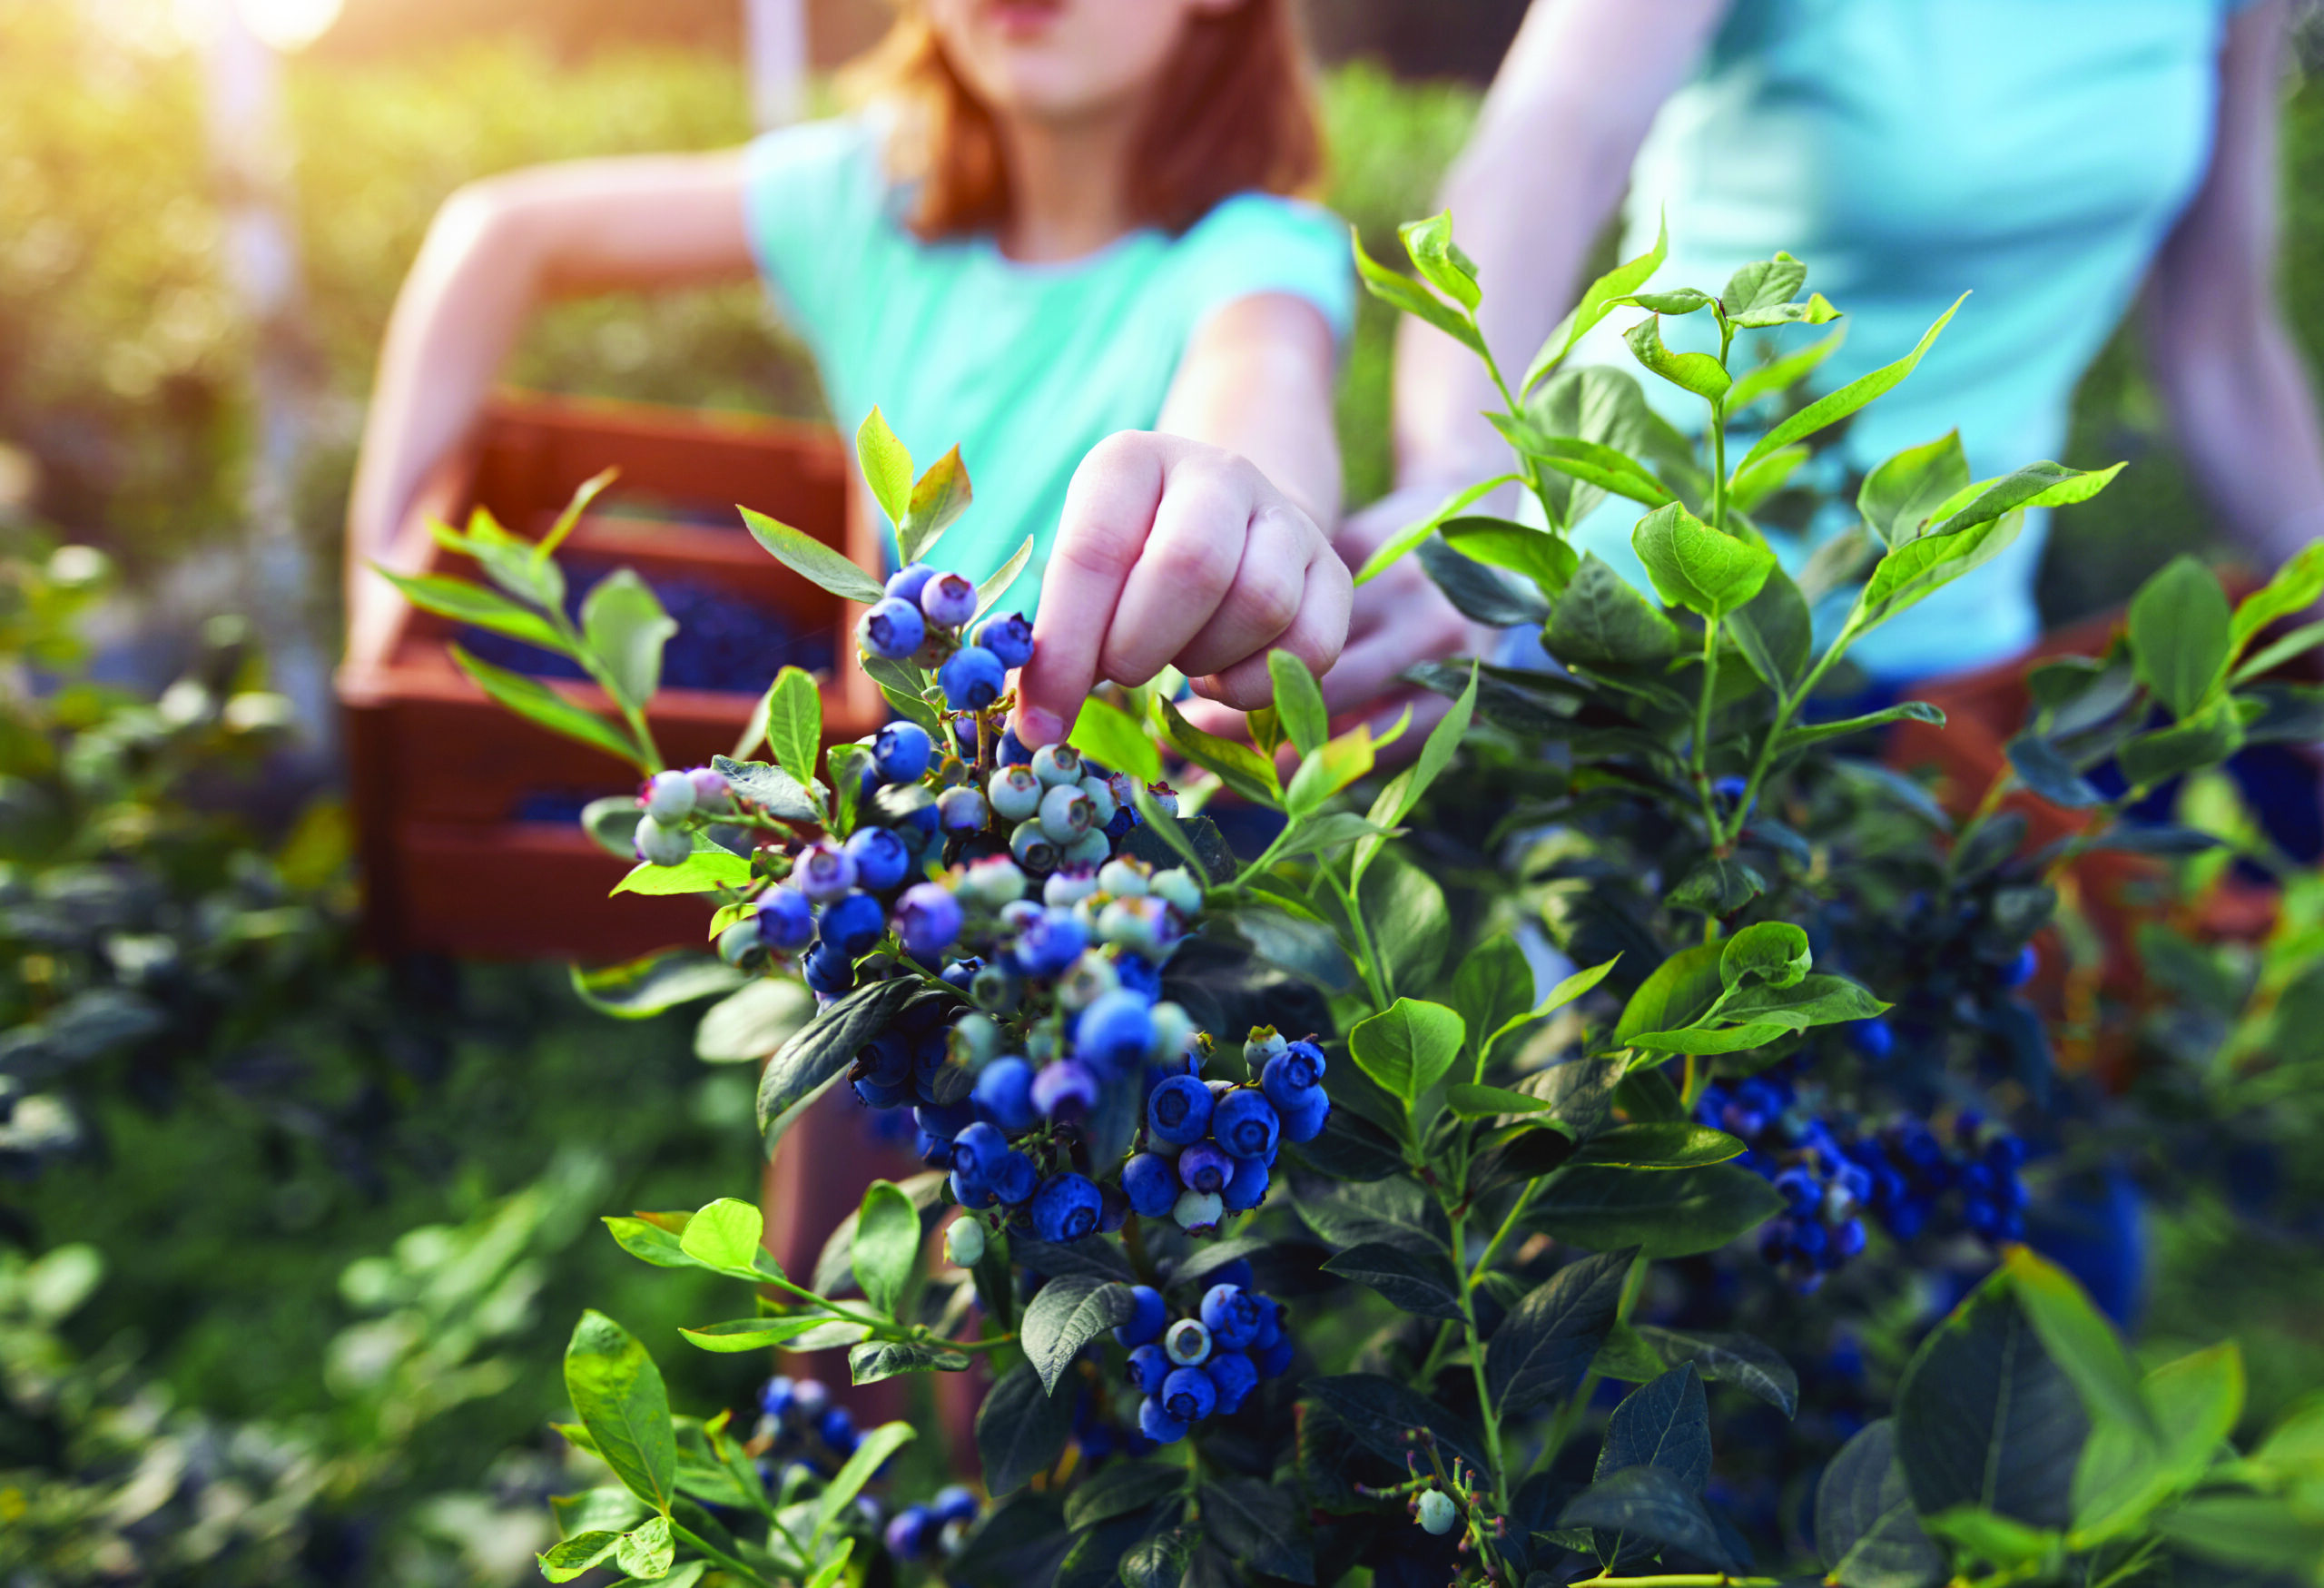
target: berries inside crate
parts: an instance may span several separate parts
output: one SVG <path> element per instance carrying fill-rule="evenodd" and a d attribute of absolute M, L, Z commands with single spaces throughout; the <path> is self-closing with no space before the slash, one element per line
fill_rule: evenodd
<path fill-rule="evenodd" d="M 478 573 L 428 533 L 431 517 L 461 525 L 480 506 L 517 534 L 537 538 L 583 481 L 609 466 L 621 472 L 561 548 L 576 600 L 599 576 L 627 566 L 655 587 L 681 626 L 649 720 L 664 756 L 680 766 L 733 751 L 767 681 L 787 662 L 822 671 L 825 730 L 836 741 L 870 733 L 884 716 L 879 695 L 852 662 L 853 609 L 780 566 L 742 528 L 736 504 L 764 511 L 877 567 L 880 542 L 853 504 L 847 450 L 833 431 L 793 422 L 513 394 L 495 400 L 471 443 L 438 472 L 380 560 L 399 572 Z M 584 705 L 609 709 L 600 689 L 559 674 L 559 659 L 416 610 L 366 568 L 350 573 L 349 644 L 340 679 L 372 940 L 383 952 L 612 960 L 699 939 L 704 924 L 693 901 L 639 900 L 627 911 L 596 909 L 625 867 L 583 835 L 574 819 L 587 799 L 634 788 L 635 772 L 604 754 L 510 716 L 457 670 L 448 650 L 457 642 L 497 664 L 538 675 Z"/>

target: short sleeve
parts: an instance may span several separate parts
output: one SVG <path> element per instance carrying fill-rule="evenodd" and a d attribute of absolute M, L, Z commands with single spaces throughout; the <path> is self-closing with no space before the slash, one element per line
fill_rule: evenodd
<path fill-rule="evenodd" d="M 1322 312 L 1343 349 L 1351 334 L 1354 312 L 1354 280 L 1346 225 L 1319 206 L 1270 195 L 1246 192 L 1221 202 L 1177 241 L 1173 266 L 1189 330 L 1230 302 L 1259 293 L 1284 292 L 1308 300 Z"/>
<path fill-rule="evenodd" d="M 866 249 L 881 219 L 887 189 L 880 166 L 877 134 L 862 119 L 849 117 L 804 123 L 764 133 L 745 150 L 743 201 L 745 229 L 756 263 L 787 324 L 822 357 L 828 353 L 831 332 L 851 301 L 848 284 L 858 280 Z"/>

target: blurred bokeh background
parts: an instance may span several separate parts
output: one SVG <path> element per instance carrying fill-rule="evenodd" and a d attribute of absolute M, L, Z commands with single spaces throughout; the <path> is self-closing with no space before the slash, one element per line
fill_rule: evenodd
<path fill-rule="evenodd" d="M 706 1180 L 753 1173 L 749 1067 L 702 1063 L 685 1019 L 610 1022 L 577 1006 L 559 969 L 376 965 L 353 949 L 343 823 L 313 766 L 261 755 L 239 772 L 234 838 L 196 816 L 145 810 L 143 893 L 90 892 L 89 878 L 0 883 L 15 971 L 0 1067 L 0 1580 L 507 1583 L 528 1579 L 559 1469 L 545 1424 L 561 1402 L 551 1337 L 587 1298 L 649 1336 L 706 1315 L 717 1299 L 635 1265 L 594 1231 L 598 1211 L 693 1203 Z M 218 612 L 262 611 L 281 689 L 301 626 L 316 666 L 335 656 L 339 536 L 364 394 L 391 298 L 438 202 L 467 180 L 558 156 L 730 145 L 754 126 L 740 0 L 0 0 L 0 553 L 34 563 L 64 541 L 101 547 L 116 575 L 85 614 L 90 683 L 43 708 L 134 748 L 191 729 L 167 712 L 131 717 L 103 686 L 150 695 L 192 666 L 249 669 L 241 637 L 202 624 Z M 1326 0 L 1314 7 L 1333 158 L 1327 199 L 1386 254 L 1396 222 L 1425 212 L 1523 0 Z M 559 307 L 527 337 L 511 378 L 552 391 L 809 417 L 823 414 L 813 375 L 753 288 Z M 2176 551 L 2213 547 L 2126 328 L 2080 393 L 2070 464 L 2134 460 L 2122 487 L 2060 521 L 2043 597 L 2053 622 L 2114 604 Z M 2310 358 L 2324 360 L 2324 41 L 2311 16 L 2284 104 L 2284 299 Z M 1366 302 L 1339 404 L 1352 503 L 1385 488 L 1389 314 Z M 131 938 L 174 945 L 211 979 L 60 1028 L 45 988 L 133 986 Z M 825 72 L 878 35 L 880 0 L 820 0 L 809 7 L 810 104 L 828 94 Z M 760 1365 L 675 1350 L 665 1356 L 684 1403 L 737 1402 Z M 61 814 L 0 787 L 0 849 L 37 822 L 125 820 L 113 807 Z M 72 573 L 51 567 L 1 616 L 15 655 Z M 71 1109 L 16 1106 L 34 1076 L 89 1060 Z M 267 598 L 286 566 L 310 593 L 303 621 Z M 2287 1284 L 2248 1305 L 2296 1310 L 2309 1303 Z M 267 804 L 270 777 L 326 794 Z M 2157 1327 L 2194 1307 L 2165 1286 Z"/>

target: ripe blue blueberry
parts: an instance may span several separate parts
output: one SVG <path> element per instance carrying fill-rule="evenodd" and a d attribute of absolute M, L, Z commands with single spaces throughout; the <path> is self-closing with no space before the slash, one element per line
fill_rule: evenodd
<path fill-rule="evenodd" d="M 975 1108 L 1004 1130 L 1029 1129 L 1037 1118 L 1030 1092 L 1035 1075 L 1031 1066 L 1022 1058 L 1011 1055 L 992 1060 L 978 1074 L 972 1094 Z"/>
<path fill-rule="evenodd" d="M 851 990 L 854 983 L 854 972 L 851 958 L 829 942 L 818 942 L 801 957 L 801 968 L 803 981 L 812 991 L 829 997 L 835 997 Z"/>
<path fill-rule="evenodd" d="M 844 843 L 843 850 L 855 868 L 858 887 L 872 892 L 885 892 L 901 883 L 911 865 L 911 853 L 902 838 L 888 827 L 860 827 Z"/>
<path fill-rule="evenodd" d="M 1157 1139 L 1176 1145 L 1190 1147 L 1207 1134 L 1215 1107 L 1214 1096 L 1199 1078 L 1189 1075 L 1172 1076 L 1157 1085 L 1147 1098 L 1147 1128 Z"/>
<path fill-rule="evenodd" d="M 1278 1376 L 1288 1370 L 1295 1355 L 1295 1346 L 1287 1334 L 1283 1334 L 1267 1346 L 1255 1348 L 1252 1354 L 1254 1362 L 1262 1377 L 1271 1378 Z"/>
<path fill-rule="evenodd" d="M 1039 1173 L 1029 1157 L 1020 1150 L 1011 1148 L 1003 1153 L 989 1172 L 988 1180 L 995 1198 L 1001 1202 L 1014 1206 L 1031 1198 L 1039 1187 Z"/>
<path fill-rule="evenodd" d="M 1041 1184 L 1032 1198 L 1031 1212 L 1036 1234 L 1043 1240 L 1057 1244 L 1078 1239 L 1097 1231 L 1101 1208 L 1101 1198 L 1096 1184 L 1079 1174 L 1068 1172 L 1057 1175 Z"/>
<path fill-rule="evenodd" d="M 1134 1310 L 1129 1320 L 1113 1329 L 1114 1336 L 1118 1343 L 1126 1346 L 1140 1346 L 1158 1340 L 1167 1318 L 1165 1302 L 1159 1292 L 1151 1286 L 1132 1286 Z"/>
<path fill-rule="evenodd" d="M 943 1524 L 973 1522 L 979 1514 L 980 1505 L 974 1493 L 964 1485 L 951 1484 L 940 1489 L 931 1502 L 931 1508 L 937 1520 Z"/>
<path fill-rule="evenodd" d="M 1137 1346 L 1129 1354 L 1127 1375 L 1130 1383 L 1143 1395 L 1151 1396 L 1157 1392 L 1172 1369 L 1169 1362 L 1160 1345 L 1149 1342 Z"/>
<path fill-rule="evenodd" d="M 1236 1157 L 1233 1161 L 1233 1174 L 1220 1195 L 1225 1208 L 1229 1211 L 1245 1211 L 1258 1206 L 1264 1201 L 1269 1187 L 1270 1172 L 1266 1159 L 1258 1157 Z"/>
<path fill-rule="evenodd" d="M 1074 1026 L 1077 1055 L 1101 1073 L 1123 1074 L 1141 1064 L 1155 1044 L 1156 1030 L 1148 1001 L 1132 991 L 1115 991 L 1097 999 L 1080 1012 Z"/>
<path fill-rule="evenodd" d="M 684 771 L 666 770 L 654 774 L 645 786 L 643 801 L 645 813 L 658 822 L 669 825 L 682 823 L 693 813 L 696 801 L 696 790 L 689 774 Z"/>
<path fill-rule="evenodd" d="M 1239 1350 L 1221 1350 L 1213 1356 L 1201 1369 L 1210 1377 L 1216 1392 L 1216 1415 L 1230 1415 L 1238 1410 L 1258 1381 L 1257 1370 L 1249 1356 Z"/>
<path fill-rule="evenodd" d="M 675 866 L 684 863 L 694 853 L 693 834 L 682 828 L 665 825 L 649 814 L 640 818 L 634 834 L 634 850 L 639 859 L 657 866 Z"/>
<path fill-rule="evenodd" d="M 1101 1092 L 1098 1080 L 1086 1065 L 1071 1060 L 1054 1061 L 1037 1072 L 1030 1090 L 1033 1106 L 1042 1118 L 1070 1124 L 1087 1117 L 1098 1103 Z"/>
<path fill-rule="evenodd" d="M 759 1402 L 763 1414 L 781 1420 L 795 1405 L 794 1382 L 787 1376 L 776 1376 L 769 1379 L 760 1392 Z"/>
<path fill-rule="evenodd" d="M 943 832 L 958 835 L 982 832 L 990 821 L 986 798 L 974 788 L 959 786 L 945 790 L 938 798 L 936 809 L 940 826 Z"/>
<path fill-rule="evenodd" d="M 988 1187 L 993 1173 L 1004 1157 L 1011 1151 L 1005 1134 L 990 1122 L 980 1121 L 964 1129 L 954 1139 L 953 1173 L 956 1179 L 980 1189 Z"/>
<path fill-rule="evenodd" d="M 905 660 L 919 651 L 927 639 L 926 622 L 920 608 L 909 602 L 890 596 L 872 605 L 857 622 L 857 638 L 862 649 L 876 656 L 891 660 Z"/>
<path fill-rule="evenodd" d="M 976 586 L 959 573 L 938 573 L 922 586 L 919 597 L 921 608 L 930 623 L 947 628 L 955 628 L 970 621 L 976 609 Z"/>
<path fill-rule="evenodd" d="M 885 596 L 910 602 L 917 607 L 925 586 L 936 576 L 937 570 L 926 563 L 915 561 L 901 567 L 886 580 L 884 589 Z"/>
<path fill-rule="evenodd" d="M 789 886 L 777 886 L 762 894 L 754 920 L 763 944 L 772 951 L 791 952 L 805 946 L 813 938 L 814 927 L 812 906 L 802 893 Z"/>
<path fill-rule="evenodd" d="M 2014 989 L 2021 987 L 2032 980 L 2039 966 L 2038 955 L 2033 945 L 2029 943 L 2021 948 L 2018 953 L 2002 972 L 1999 978 L 2004 988 Z"/>
<path fill-rule="evenodd" d="M 958 939 L 964 920 L 960 904 L 949 889 L 933 882 L 919 883 L 905 891 L 898 902 L 894 919 L 898 933 L 906 950 L 917 957 L 937 954 Z"/>
<path fill-rule="evenodd" d="M 1216 1406 L 1216 1386 L 1206 1371 L 1197 1367 L 1183 1367 L 1175 1370 L 1166 1378 L 1159 1395 L 1165 1412 L 1177 1420 L 1191 1423 L 1208 1416 Z"/>
<path fill-rule="evenodd" d="M 1278 1115 L 1261 1090 L 1246 1087 L 1236 1089 L 1218 1100 L 1212 1119 L 1212 1132 L 1229 1154 L 1238 1159 L 1264 1159 L 1274 1149 L 1279 1129 Z"/>
<path fill-rule="evenodd" d="M 886 917 L 878 901 L 868 893 L 857 891 L 843 894 L 822 908 L 817 922 L 818 937 L 851 959 L 868 952 L 886 932 Z"/>
<path fill-rule="evenodd" d="M 933 752 L 932 741 L 924 728 L 910 720 L 897 720 L 883 726 L 874 738 L 872 748 L 873 764 L 881 778 L 891 784 L 911 783 L 921 779 L 928 770 Z"/>
<path fill-rule="evenodd" d="M 1164 1408 L 1158 1395 L 1151 1395 L 1139 1404 L 1139 1430 L 1147 1438 L 1161 1445 L 1174 1444 L 1185 1436 L 1190 1425 L 1186 1422 L 1171 1416 Z"/>
<path fill-rule="evenodd" d="M 1774 1178 L 1773 1186 L 1794 1212 L 1812 1214 L 1820 1205 L 1823 1195 L 1822 1186 L 1814 1174 L 1806 1169 L 1795 1167 L 1782 1171 Z"/>
<path fill-rule="evenodd" d="M 981 1210 L 994 1207 L 996 1199 L 990 1189 L 981 1181 L 964 1179 L 959 1167 L 959 1145 L 957 1141 L 953 1145 L 954 1164 L 949 1178 L 950 1187 L 954 1199 L 963 1207 L 971 1210 Z"/>
<path fill-rule="evenodd" d="M 1313 1139 L 1322 1131 L 1330 1111 L 1330 1100 L 1322 1088 L 1318 1087 L 1307 1092 L 1305 1097 L 1288 1108 L 1278 1108 L 1281 1138 L 1295 1143 L 1303 1143 Z"/>
<path fill-rule="evenodd" d="M 891 1553 L 901 1559 L 914 1559 L 924 1552 L 937 1528 L 931 1514 L 926 1507 L 915 1504 L 908 1507 L 890 1520 L 883 1533 L 883 1541 Z"/>
<path fill-rule="evenodd" d="M 826 839 L 804 848 L 795 859 L 792 881 L 811 902 L 821 905 L 839 897 L 857 885 L 853 862 L 842 847 Z"/>
<path fill-rule="evenodd" d="M 1033 754 L 1015 734 L 1013 725 L 1004 727 L 996 755 L 999 764 L 1005 765 L 1029 765 Z"/>
<path fill-rule="evenodd" d="M 1275 1345 L 1277 1340 L 1283 1337 L 1283 1309 L 1281 1304 L 1262 1297 L 1260 1327 L 1250 1345 L 1253 1350 L 1264 1350 Z"/>
<path fill-rule="evenodd" d="M 1000 697 L 1005 686 L 1005 670 L 991 652 L 975 645 L 963 647 L 938 669 L 938 680 L 950 708 L 956 711 L 983 710 Z"/>
<path fill-rule="evenodd" d="M 1259 1332 L 1265 1309 L 1261 1298 L 1235 1284 L 1217 1284 L 1206 1292 L 1200 1303 L 1199 1315 L 1216 1346 L 1223 1349 L 1240 1349 L 1253 1343 Z"/>
<path fill-rule="evenodd" d="M 1019 934 L 1015 946 L 1015 955 L 1026 973 L 1037 976 L 1056 976 L 1073 963 L 1089 944 L 1087 932 L 1068 910 L 1049 910 L 1026 924 Z"/>
<path fill-rule="evenodd" d="M 1876 1017 L 1854 1022 L 1847 1027 L 1849 1038 L 1861 1054 L 1867 1060 L 1876 1062 L 1889 1058 L 1895 1048 L 1894 1030 L 1885 1017 Z"/>
<path fill-rule="evenodd" d="M 852 1413 L 842 1406 L 832 1406 L 824 1412 L 817 1425 L 817 1431 L 823 1443 L 834 1452 L 843 1456 L 852 1455 L 860 1441 Z"/>
<path fill-rule="evenodd" d="M 915 1106 L 913 1112 L 914 1123 L 924 1132 L 949 1141 L 978 1119 L 971 1101 L 961 1100 L 954 1102 L 941 1105 L 923 1103 Z"/>
<path fill-rule="evenodd" d="M 1139 1153 L 1127 1161 L 1122 1172 L 1122 1188 L 1133 1209 L 1144 1218 L 1162 1218 L 1171 1213 L 1180 1191 L 1174 1163 L 1157 1154 Z"/>
<path fill-rule="evenodd" d="M 1033 653 L 1032 626 L 1020 613 L 991 616 L 978 626 L 973 635 L 975 643 L 993 652 L 1007 668 L 1014 670 L 1027 665 Z"/>
<path fill-rule="evenodd" d="M 1234 1174 L 1234 1159 L 1214 1142 L 1206 1140 L 1189 1147 L 1178 1157 L 1177 1165 L 1181 1183 L 1188 1189 L 1203 1195 L 1216 1195 L 1226 1188 Z"/>

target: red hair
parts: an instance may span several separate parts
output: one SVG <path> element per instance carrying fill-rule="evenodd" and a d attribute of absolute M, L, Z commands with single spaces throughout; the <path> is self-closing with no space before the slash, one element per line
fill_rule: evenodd
<path fill-rule="evenodd" d="M 1305 49 L 1289 0 L 1245 0 L 1224 13 L 1194 15 L 1150 94 L 1123 173 L 1128 206 L 1137 222 L 1182 232 L 1226 198 L 1246 190 L 1288 194 L 1310 190 L 1322 175 L 1322 143 Z M 857 93 L 900 105 L 907 118 L 890 151 L 894 174 L 918 187 L 909 223 L 924 241 L 1001 228 L 1011 216 L 1009 180 L 996 117 L 960 77 L 924 15 L 910 1 L 886 38 L 850 71 Z"/>

